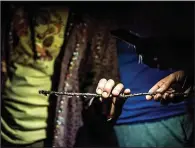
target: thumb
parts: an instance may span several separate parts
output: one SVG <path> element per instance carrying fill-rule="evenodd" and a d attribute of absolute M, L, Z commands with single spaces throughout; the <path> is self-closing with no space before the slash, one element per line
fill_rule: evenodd
<path fill-rule="evenodd" d="M 175 80 L 176 79 L 172 76 L 170 75 L 166 77 L 155 84 L 149 91 L 149 93 L 158 93 L 156 92 L 161 93 L 162 93 L 166 91 Z M 146 97 L 147 101 L 148 100 L 152 99 L 152 96 L 148 95 Z"/>
<path fill-rule="evenodd" d="M 154 85 L 149 91 L 150 94 L 151 92 L 151 94 L 156 92 L 163 84 L 164 80 L 163 82 L 163 79 L 161 80 Z M 152 96 L 150 95 L 146 95 L 146 99 L 148 100 L 152 99 Z"/>

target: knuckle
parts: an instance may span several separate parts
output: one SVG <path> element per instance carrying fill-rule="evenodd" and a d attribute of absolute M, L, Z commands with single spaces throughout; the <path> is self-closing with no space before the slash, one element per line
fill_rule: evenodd
<path fill-rule="evenodd" d="M 106 85 L 107 80 L 105 79 L 101 79 L 98 84 L 98 87 L 104 87 L 105 83 Z"/>
<path fill-rule="evenodd" d="M 167 86 L 167 84 L 163 84 L 162 87 L 162 88 L 166 88 Z"/>
<path fill-rule="evenodd" d="M 115 83 L 113 79 L 109 79 L 108 82 L 109 83 L 114 85 Z"/>
<path fill-rule="evenodd" d="M 121 83 L 120 82 L 117 86 L 117 87 L 122 88 L 125 86 Z"/>
<path fill-rule="evenodd" d="M 107 84 L 103 89 L 104 91 L 109 92 L 112 90 L 112 84 L 111 86 L 108 82 Z"/>
<path fill-rule="evenodd" d="M 99 89 L 102 90 L 102 87 L 98 85 L 96 89 L 97 92 Z"/>
<path fill-rule="evenodd" d="M 112 88 L 108 87 L 104 87 L 103 91 L 109 92 L 109 90 L 110 92 Z"/>
<path fill-rule="evenodd" d="M 101 83 L 102 82 L 106 82 L 108 81 L 104 78 L 103 78 L 102 79 L 101 78 L 99 82 Z"/>
<path fill-rule="evenodd" d="M 169 75 L 170 80 L 171 79 L 175 79 L 175 74 L 173 73 Z"/>
<path fill-rule="evenodd" d="M 97 88 L 103 88 L 104 87 L 104 83 L 99 83 Z"/>

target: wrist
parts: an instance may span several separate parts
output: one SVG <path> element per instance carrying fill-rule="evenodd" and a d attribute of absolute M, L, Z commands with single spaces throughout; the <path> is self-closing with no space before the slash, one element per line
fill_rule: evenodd
<path fill-rule="evenodd" d="M 177 71 L 173 73 L 172 72 L 169 76 L 173 79 L 172 80 L 176 82 L 180 82 L 184 79 L 186 74 L 183 70 L 178 70 L 180 71 Z"/>
<path fill-rule="evenodd" d="M 176 81 L 183 81 L 185 79 L 186 75 L 186 73 L 182 70 L 178 71 L 176 73 Z"/>

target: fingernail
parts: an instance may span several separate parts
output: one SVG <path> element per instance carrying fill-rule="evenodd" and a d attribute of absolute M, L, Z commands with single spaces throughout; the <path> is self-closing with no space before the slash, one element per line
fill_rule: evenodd
<path fill-rule="evenodd" d="M 112 93 L 114 95 L 119 95 L 119 92 L 117 90 L 113 90 Z"/>
<path fill-rule="evenodd" d="M 106 98 L 107 96 L 108 98 L 108 93 L 107 92 L 103 92 L 102 96 Z"/>
<path fill-rule="evenodd" d="M 132 91 L 130 89 L 126 89 L 125 93 L 126 92 L 128 92 L 128 93 Z"/>
<path fill-rule="evenodd" d="M 150 100 L 151 98 L 151 96 L 147 95 L 146 96 L 146 100 Z"/>
<path fill-rule="evenodd" d="M 99 88 L 97 91 L 97 94 L 101 94 L 102 92 L 101 88 L 100 90 Z"/>

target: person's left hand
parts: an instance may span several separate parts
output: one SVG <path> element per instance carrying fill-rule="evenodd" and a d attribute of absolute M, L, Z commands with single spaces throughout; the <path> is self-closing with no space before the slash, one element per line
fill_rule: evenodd
<path fill-rule="evenodd" d="M 178 90 L 175 90 L 175 88 L 172 88 L 173 84 L 175 85 L 179 85 L 179 81 L 180 83 L 184 78 L 184 71 L 177 71 L 173 73 L 162 79 L 153 86 L 149 91 L 149 93 L 157 93 L 157 94 L 153 96 L 147 95 L 146 98 L 147 100 L 151 100 L 153 98 L 154 100 L 158 100 L 163 98 L 163 99 L 167 100 L 165 99 L 171 99 L 175 96 L 172 93 Z"/>

